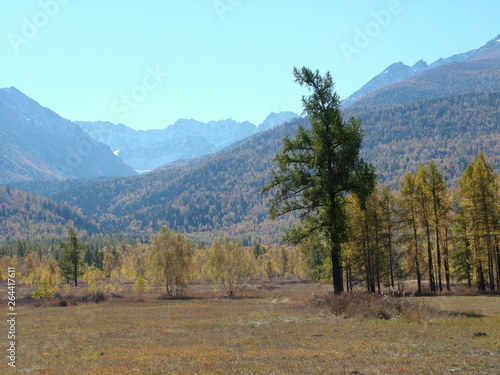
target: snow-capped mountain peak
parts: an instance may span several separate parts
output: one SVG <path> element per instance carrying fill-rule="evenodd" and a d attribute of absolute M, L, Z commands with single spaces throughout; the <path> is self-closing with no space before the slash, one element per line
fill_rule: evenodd
<path fill-rule="evenodd" d="M 271 113 L 262 124 L 258 127 L 248 121 L 238 122 L 230 118 L 225 120 L 213 121 L 206 123 L 191 119 L 180 119 L 166 128 L 143 131 L 137 131 L 122 124 L 115 125 L 109 122 L 76 122 L 84 131 L 97 140 L 108 145 L 127 164 L 136 170 L 152 170 L 172 161 L 196 157 L 215 152 L 257 132 L 269 129 L 282 124 L 300 116 L 290 112 Z"/>

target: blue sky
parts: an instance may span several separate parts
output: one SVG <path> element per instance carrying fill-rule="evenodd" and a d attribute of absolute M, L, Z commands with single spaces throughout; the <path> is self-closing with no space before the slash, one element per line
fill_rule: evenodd
<path fill-rule="evenodd" d="M 182 117 L 204 121 L 232 118 L 260 124 L 270 112 L 291 111 L 301 113 L 301 96 L 307 92 L 293 81 L 292 68 L 304 66 L 331 72 L 341 99 L 348 96 L 389 65 L 399 61 L 412 65 L 421 58 L 430 63 L 440 58 L 477 48 L 500 34 L 500 1 L 496 0 L 418 0 L 351 1 L 323 0 L 27 0 L 0 0 L 0 87 L 14 86 L 43 105 L 72 120 L 121 122 L 135 129 L 163 128 Z"/>

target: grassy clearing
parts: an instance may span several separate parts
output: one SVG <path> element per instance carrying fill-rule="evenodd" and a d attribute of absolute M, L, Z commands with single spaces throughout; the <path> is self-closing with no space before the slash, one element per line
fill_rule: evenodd
<path fill-rule="evenodd" d="M 18 346 L 17 371 L 9 371 L 6 361 L 0 364 L 0 373 L 53 374 L 347 374 L 433 374 L 497 374 L 500 368 L 500 297 L 464 296 L 427 297 L 414 299 L 447 312 L 479 312 L 480 317 L 470 314 L 439 314 L 424 320 L 361 318 L 348 319 L 308 308 L 313 295 L 329 288 L 312 284 L 257 284 L 247 291 L 245 298 L 233 299 L 213 297 L 213 292 L 202 286 L 196 287 L 188 293 L 198 298 L 178 300 L 159 300 L 156 295 L 147 295 L 141 303 L 126 297 L 98 303 L 80 303 L 76 306 L 41 306 L 23 305 L 18 308 Z M 487 334 L 477 336 L 477 331 Z"/>
<path fill-rule="evenodd" d="M 435 309 L 439 311 L 448 312 L 452 314 L 460 314 L 473 316 L 476 315 L 485 315 L 489 316 L 500 315 L 500 295 L 489 295 L 452 296 L 415 297 L 412 299 L 418 302 Z"/>

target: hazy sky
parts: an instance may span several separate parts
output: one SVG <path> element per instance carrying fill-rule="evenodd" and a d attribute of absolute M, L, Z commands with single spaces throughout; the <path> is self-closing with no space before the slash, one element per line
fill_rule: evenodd
<path fill-rule="evenodd" d="M 205 121 L 232 118 L 238 121 L 247 120 L 259 125 L 270 112 L 291 111 L 302 113 L 300 97 L 306 92 L 293 81 L 292 68 L 304 66 L 331 72 L 340 97 L 344 99 L 391 64 L 399 61 L 412 65 L 420 59 L 430 63 L 440 58 L 477 48 L 500 34 L 500 0 L 386 0 L 380 1 L 290 0 L 0 0 L 0 87 L 14 86 L 43 105 L 72 120 L 121 122 L 135 129 L 163 128 L 182 117 Z"/>

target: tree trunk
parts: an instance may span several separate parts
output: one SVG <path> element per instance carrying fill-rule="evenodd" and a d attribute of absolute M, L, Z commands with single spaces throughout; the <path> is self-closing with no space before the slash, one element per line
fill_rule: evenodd
<path fill-rule="evenodd" d="M 365 226 L 365 264 L 367 283 L 367 291 L 370 293 L 375 293 L 375 273 L 374 269 L 375 261 L 373 251 L 371 250 L 370 237 L 368 218 L 368 212 L 364 210 Z"/>
<path fill-rule="evenodd" d="M 445 235 L 444 254 L 444 264 L 445 272 L 446 288 L 449 292 L 451 290 L 450 279 L 449 255 L 448 244 L 448 230 L 446 227 L 445 231 Z"/>
<path fill-rule="evenodd" d="M 428 255 L 428 260 L 429 276 L 430 286 L 431 292 L 436 292 L 436 287 L 434 277 L 433 268 L 433 264 L 432 249 L 430 237 L 430 229 L 428 224 L 426 224 L 427 245 Z"/>
<path fill-rule="evenodd" d="M 388 237 L 388 241 L 389 261 L 390 281 L 393 291 L 395 286 L 394 281 L 393 260 L 392 243 L 392 229 L 393 228 L 389 227 Z"/>
<path fill-rule="evenodd" d="M 479 263 L 477 267 L 477 283 L 478 291 L 486 291 L 486 288 L 484 274 L 482 264 L 480 260 Z"/>
<path fill-rule="evenodd" d="M 421 274 L 419 261 L 418 256 L 418 238 L 415 218 L 412 214 L 413 226 L 415 249 L 415 264 L 416 268 L 418 292 L 419 294 L 422 292 L 421 279 Z"/>
<path fill-rule="evenodd" d="M 442 264 L 441 257 L 440 238 L 439 233 L 439 213 L 437 203 L 437 196 L 436 187 L 432 186 L 433 203 L 434 215 L 434 223 L 436 239 L 437 264 L 437 277 L 439 290 L 441 291 L 443 290 L 442 285 L 442 277 L 441 268 Z"/>
<path fill-rule="evenodd" d="M 78 270 L 78 264 L 76 261 L 74 264 L 74 279 L 75 287 L 77 287 Z"/>
<path fill-rule="evenodd" d="M 379 238 L 379 227 L 378 218 L 376 215 L 375 220 L 375 243 L 376 255 L 375 259 L 376 267 L 375 272 L 376 270 L 376 276 L 377 288 L 378 294 L 381 294 L 381 278 L 380 274 L 381 264 L 380 259 Z"/>
<path fill-rule="evenodd" d="M 351 279 L 351 266 L 349 260 L 347 260 L 345 270 L 346 268 L 346 289 L 348 293 L 352 291 L 352 289 L 351 284 L 352 286 Z"/>
<path fill-rule="evenodd" d="M 496 262 L 497 280 L 497 290 L 500 290 L 500 249 L 499 245 L 496 245 Z M 497 243 L 496 237 L 495 235 L 495 239 Z"/>
<path fill-rule="evenodd" d="M 344 292 L 343 285 L 342 269 L 340 253 L 341 251 L 341 247 L 339 243 L 334 243 L 331 248 L 332 273 L 333 279 L 333 286 L 335 294 L 340 294 Z"/>
<path fill-rule="evenodd" d="M 443 291 L 442 282 L 442 276 L 441 267 L 442 263 L 441 256 L 441 252 L 439 234 L 439 228 L 437 218 L 435 223 L 436 241 L 437 261 L 437 275 L 439 291 Z"/>

